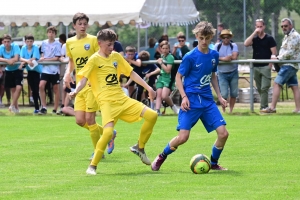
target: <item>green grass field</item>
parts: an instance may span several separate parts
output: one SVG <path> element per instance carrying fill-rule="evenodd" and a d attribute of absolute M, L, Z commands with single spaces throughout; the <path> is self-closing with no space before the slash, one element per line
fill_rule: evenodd
<path fill-rule="evenodd" d="M 300 177 L 299 169 L 300 163 L 299 154 L 300 115 L 292 114 L 293 104 L 279 105 L 277 114 L 261 116 L 257 113 L 249 113 L 249 105 L 237 106 L 234 114 L 224 114 L 230 135 L 226 146 L 220 159 L 221 166 L 228 167 L 229 171 L 211 171 L 207 174 L 196 175 L 192 173 L 189 167 L 189 162 L 192 156 L 201 153 L 210 156 L 212 145 L 216 138 L 216 132 L 207 134 L 200 122 L 192 130 L 189 141 L 172 154 L 158 172 L 152 172 L 149 166 L 144 165 L 137 156 L 129 151 L 129 147 L 137 142 L 141 122 L 130 124 L 119 121 L 116 127 L 118 133 L 115 143 L 115 150 L 98 165 L 97 176 L 86 176 L 85 171 L 89 163 L 89 158 L 92 151 L 92 145 L 87 131 L 77 126 L 73 117 L 51 116 L 31 116 L 32 108 L 28 109 L 22 108 L 20 111 L 29 113 L 18 116 L 13 116 L 7 113 L 6 109 L 0 109 L 0 142 L 0 177 L 0 199 L 126 199 L 143 200 L 154 199 L 286 199 L 300 199 L 299 193 Z M 170 139 L 178 133 L 174 130 L 178 121 L 176 116 L 161 116 L 158 120 L 153 133 L 147 145 L 146 150 L 148 157 L 152 160 L 160 153 Z M 96 120 L 100 122 L 101 117 Z"/>

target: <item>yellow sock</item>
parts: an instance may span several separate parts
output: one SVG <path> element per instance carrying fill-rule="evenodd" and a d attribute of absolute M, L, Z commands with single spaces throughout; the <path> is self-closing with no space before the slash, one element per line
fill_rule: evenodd
<path fill-rule="evenodd" d="M 100 136 L 102 136 L 103 132 L 103 127 L 101 125 L 97 124 L 100 131 Z"/>
<path fill-rule="evenodd" d="M 84 126 L 81 127 L 88 129 L 86 130 L 89 130 L 88 124 L 86 122 Z"/>
<path fill-rule="evenodd" d="M 139 139 L 139 148 L 144 148 L 146 144 L 152 133 L 154 125 L 155 125 L 157 118 L 157 114 L 154 110 L 150 109 L 147 109 L 144 114 L 143 117 L 145 121 L 144 122 L 141 128 Z"/>
<path fill-rule="evenodd" d="M 91 137 L 94 148 L 95 150 L 98 140 L 99 142 L 100 136 L 100 130 L 98 125 L 97 124 L 93 124 L 93 125 L 88 126 L 90 133 L 90 137 Z"/>
<path fill-rule="evenodd" d="M 97 143 L 94 153 L 94 156 L 91 162 L 91 165 L 96 166 L 100 161 L 103 155 L 106 148 L 107 144 L 111 139 L 113 134 L 113 127 L 105 127 L 107 128 L 103 128 L 103 134 Z"/>

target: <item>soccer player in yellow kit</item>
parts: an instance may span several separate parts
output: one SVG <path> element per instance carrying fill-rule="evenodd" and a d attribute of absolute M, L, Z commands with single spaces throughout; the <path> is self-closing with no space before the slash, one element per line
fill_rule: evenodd
<path fill-rule="evenodd" d="M 117 37 L 115 32 L 109 29 L 99 30 L 97 35 L 98 43 L 100 47 L 99 51 L 90 57 L 87 63 L 84 67 L 78 74 L 81 79 L 76 88 L 75 91 L 68 94 L 72 97 L 79 95 L 81 90 L 83 90 L 88 80 L 91 84 L 91 87 L 94 95 L 98 103 L 101 108 L 103 129 L 103 134 L 97 144 L 94 157 L 91 162 L 86 172 L 88 175 L 96 175 L 96 171 L 97 165 L 100 161 L 106 147 L 107 142 L 113 137 L 113 130 L 115 125 L 119 119 L 130 123 L 138 121 L 143 118 L 144 122 L 141 128 L 138 143 L 130 148 L 131 151 L 140 157 L 142 162 L 147 165 L 151 164 L 150 160 L 148 159 L 144 150 L 145 145 L 150 137 L 157 119 L 157 113 L 142 103 L 128 97 L 123 91 L 118 80 L 121 74 L 128 76 L 134 81 L 144 87 L 149 93 L 149 98 L 153 100 L 156 94 L 154 90 L 138 75 L 134 72 L 132 68 L 122 56 L 118 53 L 113 51 L 114 43 Z"/>
<path fill-rule="evenodd" d="M 71 76 L 70 76 L 74 69 L 76 70 L 76 74 L 84 67 L 89 57 L 99 50 L 99 46 L 97 41 L 97 37 L 87 34 L 86 31 L 88 24 L 89 19 L 87 15 L 83 13 L 76 13 L 73 18 L 73 26 L 76 32 L 76 36 L 68 39 L 66 43 L 66 53 L 69 58 L 69 64 L 64 77 L 65 83 L 68 88 L 70 88 Z M 103 131 L 103 128 L 95 122 L 96 112 L 99 108 L 90 86 L 87 83 L 82 90 L 77 96 L 75 100 L 74 106 L 76 122 L 78 125 L 83 127 L 89 130 L 93 145 L 95 150 L 98 141 Z M 108 145 L 108 153 L 111 153 L 114 147 L 114 138 L 116 135 L 116 131 L 114 131 L 114 136 Z M 76 82 L 80 82 L 80 78 L 76 76 Z"/>

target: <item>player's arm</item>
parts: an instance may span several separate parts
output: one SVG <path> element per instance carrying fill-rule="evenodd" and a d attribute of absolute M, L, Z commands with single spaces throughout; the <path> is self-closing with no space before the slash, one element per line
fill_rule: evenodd
<path fill-rule="evenodd" d="M 256 28 L 252 34 L 244 41 L 244 45 L 247 47 L 252 45 L 253 43 L 253 38 L 257 35 L 260 30 L 259 28 Z"/>
<path fill-rule="evenodd" d="M 145 77 L 148 78 L 153 75 L 160 74 L 160 68 L 156 67 L 156 69 L 155 70 L 151 72 L 146 74 Z"/>
<path fill-rule="evenodd" d="M 142 63 L 140 59 L 134 60 L 128 59 L 127 62 L 128 60 L 129 64 L 132 64 L 138 67 L 141 67 L 142 65 Z"/>
<path fill-rule="evenodd" d="M 67 68 L 65 72 L 64 77 L 63 79 L 66 86 L 66 87 L 70 89 L 71 88 L 70 84 L 71 82 L 74 83 L 72 77 L 71 79 L 71 74 L 74 70 L 75 66 L 74 68 L 74 63 L 72 57 L 71 59 L 70 57 L 69 62 L 67 66 Z"/>
<path fill-rule="evenodd" d="M 88 79 L 85 77 L 83 77 L 76 86 L 76 90 L 75 88 L 74 92 L 69 93 L 69 95 L 72 99 L 73 98 L 84 88 L 86 84 Z"/>
<path fill-rule="evenodd" d="M 149 86 L 137 73 L 133 71 L 131 71 L 130 75 L 130 79 L 131 79 L 137 83 L 138 84 L 144 87 L 149 93 L 149 97 L 152 102 L 156 96 L 156 92 L 152 89 L 153 88 Z"/>
<path fill-rule="evenodd" d="M 182 100 L 181 105 L 181 109 L 184 111 L 186 111 L 190 109 L 190 103 L 188 98 L 184 90 L 182 78 L 183 78 L 182 73 L 181 75 L 178 71 L 175 78 L 176 84 L 176 86 L 181 96 Z"/>
<path fill-rule="evenodd" d="M 211 83 L 215 91 L 219 101 L 221 104 L 224 109 L 227 105 L 227 101 L 226 100 L 222 98 L 219 87 L 216 74 L 217 73 L 213 72 L 212 73 Z"/>
<path fill-rule="evenodd" d="M 162 58 L 159 58 L 157 61 L 158 65 L 159 63 L 161 67 L 166 73 L 171 73 L 172 65 L 173 64 L 166 64 L 164 63 Z"/>

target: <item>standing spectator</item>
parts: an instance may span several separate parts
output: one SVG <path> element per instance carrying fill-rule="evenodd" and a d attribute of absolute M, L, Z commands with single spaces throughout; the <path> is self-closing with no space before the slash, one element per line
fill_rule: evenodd
<path fill-rule="evenodd" d="M 124 51 L 122 45 L 118 40 L 118 36 L 117 34 L 117 39 L 114 44 L 114 51 L 118 52 L 119 53 L 123 56 L 124 56 Z"/>
<path fill-rule="evenodd" d="M 26 35 L 25 38 L 25 45 L 21 47 L 20 60 L 23 63 L 20 65 L 25 65 L 28 73 L 27 80 L 32 92 L 32 95 L 35 109 L 33 113 L 38 115 L 39 111 L 39 99 L 40 99 L 39 95 L 39 91 L 40 75 L 42 68 L 42 66 L 33 64 L 35 60 L 36 61 L 40 59 L 40 54 L 38 46 L 33 44 L 34 42 L 34 37 L 31 35 Z"/>
<path fill-rule="evenodd" d="M 223 29 L 225 28 L 223 23 L 219 23 L 217 26 L 217 42 L 215 43 L 217 43 L 221 42 L 222 38 L 221 40 L 220 35 Z"/>
<path fill-rule="evenodd" d="M 247 47 L 252 45 L 253 51 L 253 59 L 267 59 L 276 58 L 277 51 L 276 48 L 276 42 L 272 36 L 264 32 L 265 28 L 265 24 L 263 19 L 257 19 L 255 29 L 253 33 L 245 40 L 244 45 Z M 257 89 L 261 99 L 260 106 L 260 112 L 268 111 L 268 92 L 271 85 L 271 75 L 272 63 L 254 63 L 254 78 L 256 85 Z"/>
<path fill-rule="evenodd" d="M 44 65 L 41 76 L 41 80 L 39 86 L 41 101 L 42 106 L 40 112 L 42 114 L 47 114 L 46 101 L 45 86 L 47 82 L 51 83 L 53 86 L 53 91 L 55 95 L 54 104 L 54 108 L 52 112 L 54 114 L 56 114 L 59 104 L 60 96 L 59 92 L 60 76 L 60 69 L 59 65 Z M 40 59 L 39 62 L 48 61 L 58 61 L 60 56 L 61 56 L 61 43 L 55 40 L 55 37 L 57 33 L 57 31 L 56 27 L 52 26 L 51 26 L 47 28 L 47 33 L 48 39 L 43 41 L 41 46 L 41 50 L 42 54 Z"/>
<path fill-rule="evenodd" d="M 0 62 L 6 62 L 7 64 L 5 68 L 5 87 L 10 88 L 10 89 L 12 96 L 12 102 L 9 107 L 9 111 L 13 113 L 19 113 L 18 100 L 22 89 L 23 81 L 23 69 L 19 70 L 19 65 L 13 63 L 18 62 L 20 53 L 20 49 L 18 45 L 14 43 L 12 43 L 12 39 L 10 35 L 8 34 L 4 34 L 3 39 L 3 43 L 0 47 Z"/>
<path fill-rule="evenodd" d="M 156 49 L 154 47 L 156 42 L 155 38 L 149 38 L 148 42 L 149 48 L 146 49 L 147 53 L 148 51 L 150 55 L 150 60 L 155 60 L 155 57 L 154 57 Z"/>
<path fill-rule="evenodd" d="M 172 53 L 175 58 L 179 60 L 182 60 L 183 56 L 188 52 L 190 51 L 189 46 L 188 48 L 189 43 L 186 42 L 186 36 L 181 32 L 179 32 L 177 36 L 178 42 L 175 43 L 173 48 Z"/>
<path fill-rule="evenodd" d="M 3 65 L 0 65 L 0 109 L 1 107 L 5 107 L 5 106 L 2 101 L 2 99 L 4 95 L 5 88 L 4 84 L 5 68 Z M 2 43 L 3 38 L 2 40 L 2 37 L 0 37 L 0 47 Z"/>
<path fill-rule="evenodd" d="M 157 62 L 161 67 L 161 72 L 159 77 L 156 83 L 157 94 L 156 99 L 156 110 L 159 116 L 160 114 L 161 116 L 160 110 L 160 106 L 161 108 L 162 101 L 165 101 L 171 108 L 175 114 L 178 114 L 179 110 L 173 102 L 169 95 L 174 88 L 176 86 L 175 85 L 174 81 L 172 85 L 170 85 L 171 81 L 171 75 L 172 69 L 174 66 L 174 59 L 173 55 L 169 52 L 170 50 L 170 44 L 166 41 L 161 41 L 160 45 L 162 52 L 161 58 L 158 59 Z"/>
<path fill-rule="evenodd" d="M 214 35 L 215 30 L 211 23 L 203 21 L 198 23 L 193 31 L 199 43 L 197 48 L 195 48 L 185 56 L 180 66 L 176 75 L 176 81 L 178 89 L 182 98 L 181 108 L 178 118 L 178 125 L 177 127 L 178 135 L 173 138 L 165 147 L 161 154 L 160 153 L 152 163 L 151 167 L 153 171 L 158 171 L 163 163 L 169 155 L 175 152 L 179 146 L 184 144 L 189 138 L 191 130 L 200 118 L 208 133 L 216 129 L 217 134 L 217 138 L 212 148 L 211 161 L 211 169 L 216 170 L 227 170 L 227 169 L 219 165 L 218 162 L 227 140 L 229 134 L 225 127 L 226 123 L 215 103 L 213 99 L 210 83 L 211 83 L 223 107 L 226 107 L 226 101 L 222 97 L 219 90 L 216 74 L 219 57 L 217 52 L 208 48 L 208 46 Z"/>
<path fill-rule="evenodd" d="M 300 36 L 298 32 L 294 29 L 292 21 L 288 18 L 281 19 L 281 26 L 282 30 L 285 35 L 283 39 L 279 54 L 277 57 L 272 57 L 272 59 L 287 60 L 285 64 L 281 64 L 279 72 L 274 81 L 273 88 L 272 102 L 270 107 L 262 112 L 267 113 L 276 113 L 276 107 L 277 101 L 280 95 L 280 91 L 282 86 L 286 83 L 292 90 L 294 95 L 295 107 L 294 113 L 300 113 L 300 96 L 298 84 L 297 73 L 299 69 L 299 63 L 289 63 L 288 60 L 300 60 Z"/>
<path fill-rule="evenodd" d="M 221 94 L 223 98 L 223 99 L 228 100 L 228 88 L 230 92 L 230 101 L 229 99 L 230 111 L 228 112 L 232 113 L 236 100 L 237 95 L 238 97 L 238 81 L 239 77 L 238 70 L 238 64 L 236 63 L 228 63 L 224 64 L 218 65 L 218 74 L 219 86 Z M 214 46 L 214 50 L 218 51 L 219 53 L 219 60 L 222 61 L 229 62 L 233 60 L 237 60 L 238 56 L 238 46 L 234 43 L 231 42 L 233 35 L 231 31 L 227 29 L 223 29 L 219 37 L 223 40 L 222 41 Z M 225 112 L 225 107 L 223 107 L 223 112 Z"/>

